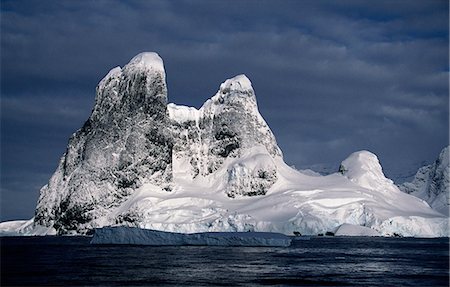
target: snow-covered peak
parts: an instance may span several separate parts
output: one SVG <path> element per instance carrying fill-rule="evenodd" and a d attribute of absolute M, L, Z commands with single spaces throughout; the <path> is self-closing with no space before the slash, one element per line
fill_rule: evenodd
<path fill-rule="evenodd" d="M 343 171 L 347 176 L 352 177 L 359 177 L 364 174 L 368 172 L 374 173 L 380 176 L 384 176 L 381 166 L 378 159 L 376 155 L 366 150 L 355 152 L 353 153 L 341 163 L 341 168 L 345 169 Z"/>
<path fill-rule="evenodd" d="M 255 94 L 250 81 L 245 75 L 241 74 L 222 82 L 216 94 L 210 99 L 206 101 L 200 109 L 201 112 L 205 114 L 212 113 L 220 113 L 223 109 L 231 106 L 238 107 L 241 111 L 241 112 L 253 114 L 259 114 Z"/>
<path fill-rule="evenodd" d="M 379 161 L 376 155 L 368 151 L 363 150 L 363 151 L 354 152 L 346 159 L 342 162 L 339 171 L 345 176 L 353 182 L 365 188 L 375 190 L 384 190 L 384 191 L 396 189 L 392 181 L 392 180 L 386 178 L 383 172 Z"/>
<path fill-rule="evenodd" d="M 142 52 L 131 59 L 131 60 L 125 67 L 145 68 L 150 69 L 155 71 L 164 72 L 164 66 L 162 58 L 156 53 L 154 52 Z"/>
<path fill-rule="evenodd" d="M 161 73 L 164 77 L 165 73 L 163 61 L 157 53 L 153 52 L 143 52 L 133 57 L 127 65 L 125 65 L 123 69 L 119 66 L 116 67 L 110 70 L 106 75 L 100 82 L 98 86 L 101 90 L 113 79 L 119 78 L 122 74 L 122 72 L 126 72 L 126 73 L 144 70 L 148 70 Z"/>
<path fill-rule="evenodd" d="M 173 125 L 175 139 L 173 153 L 173 174 L 195 178 L 199 175 L 207 176 L 219 170 L 227 159 L 242 157 L 247 149 L 251 149 L 258 145 L 264 146 L 265 153 L 269 158 L 281 157 L 282 154 L 270 129 L 258 111 L 256 98 L 249 79 L 244 75 L 239 75 L 222 83 L 217 93 L 205 102 L 200 109 L 173 104 L 167 106 L 168 115 Z M 253 194 L 257 188 L 259 193 L 265 193 L 270 185 L 275 181 L 274 168 L 266 169 L 262 167 L 247 165 L 243 167 L 237 165 L 229 170 L 229 174 L 244 173 L 237 180 L 231 175 L 229 184 L 233 190 L 226 188 L 227 194 L 231 197 L 237 194 L 241 195 Z"/>
<path fill-rule="evenodd" d="M 440 153 L 438 159 L 439 165 L 444 167 L 448 167 L 449 165 L 449 148 L 450 146 L 446 146 Z"/>
<path fill-rule="evenodd" d="M 218 92 L 212 98 L 207 100 L 199 110 L 193 107 L 178 105 L 170 102 L 167 107 L 169 117 L 177 123 L 181 123 L 189 121 L 198 122 L 203 117 L 212 117 L 216 116 L 222 112 L 224 107 L 237 102 L 241 103 L 241 107 L 245 109 L 245 113 L 259 114 L 259 113 L 256 107 L 256 100 L 250 80 L 245 75 L 241 74 L 227 80 L 221 84 Z"/>
<path fill-rule="evenodd" d="M 119 66 L 116 67 L 110 70 L 104 78 L 100 82 L 98 86 L 102 90 L 112 79 L 116 79 L 120 77 L 123 72 L 127 73 L 139 71 L 144 70 L 157 72 L 164 76 L 165 76 L 165 73 L 163 61 L 157 53 L 153 52 L 143 52 L 133 57 L 127 65 L 125 65 L 123 69 Z"/>
<path fill-rule="evenodd" d="M 223 83 L 220 86 L 220 92 L 224 94 L 229 92 L 236 91 L 253 91 L 252 85 L 250 80 L 244 74 L 240 74 L 230 79 L 228 79 Z"/>

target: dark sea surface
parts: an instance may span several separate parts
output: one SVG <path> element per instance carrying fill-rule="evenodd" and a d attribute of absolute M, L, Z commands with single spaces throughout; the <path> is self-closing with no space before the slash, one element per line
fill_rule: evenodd
<path fill-rule="evenodd" d="M 257 286 L 263 285 L 292 286 L 449 286 L 449 238 L 433 239 L 393 238 L 379 238 L 313 237 L 309 240 L 297 240 L 289 247 L 249 247 L 173 246 L 158 247 L 148 246 L 94 246 L 89 244 L 90 238 L 84 237 L 2 237 L 1 242 L 1 286 L 19 285 L 82 286 L 162 286 L 166 285 L 181 286 Z"/>

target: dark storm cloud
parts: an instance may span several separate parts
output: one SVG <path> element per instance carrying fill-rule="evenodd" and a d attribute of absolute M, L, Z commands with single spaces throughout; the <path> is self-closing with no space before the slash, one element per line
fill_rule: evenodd
<path fill-rule="evenodd" d="M 273 130 L 288 162 L 299 167 L 336 167 L 349 153 L 362 149 L 371 150 L 379 156 L 387 174 L 392 176 L 435 158 L 442 147 L 448 143 L 448 1 L 149 1 L 1 1 L 2 174 L 2 219 L 32 216 L 33 209 L 13 209 L 14 203 L 27 199 L 26 207 L 34 205 L 38 192 L 36 187 L 46 183 L 64 150 L 68 137 L 87 119 L 93 104 L 96 84 L 113 67 L 126 64 L 130 58 L 142 51 L 157 51 L 165 61 L 170 101 L 198 107 L 216 92 L 221 81 L 243 72 L 250 78 L 257 95 L 260 111 Z"/>

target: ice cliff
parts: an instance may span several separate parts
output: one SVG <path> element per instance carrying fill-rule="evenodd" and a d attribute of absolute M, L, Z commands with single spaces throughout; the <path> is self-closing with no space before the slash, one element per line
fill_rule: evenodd
<path fill-rule="evenodd" d="M 257 231 L 311 234 L 334 232 L 345 223 L 374 230 L 374 234 L 414 236 L 448 236 L 448 218 L 430 208 L 424 201 L 400 191 L 384 174 L 376 156 L 368 151 L 356 152 L 343 162 L 339 171 L 326 177 L 299 172 L 286 165 L 273 134 L 259 112 L 252 84 L 246 76 L 239 75 L 222 83 L 214 96 L 205 102 L 200 109 L 168 103 L 163 60 L 155 53 L 143 53 L 136 56 L 126 66 L 112 69 L 100 82 L 97 88 L 95 104 L 91 115 L 82 128 L 73 134 L 54 174 L 41 190 L 34 219 L 25 223 L 0 223 L 0 230 L 16 231 L 25 234 L 84 234 L 103 226 L 121 225 L 166 231 L 190 233 L 218 231 Z"/>
<path fill-rule="evenodd" d="M 168 232 L 120 226 L 114 227 L 107 227 L 96 229 L 90 244 L 115 244 L 138 245 L 144 245 L 163 246 L 167 245 L 174 246 L 184 245 L 207 246 L 274 246 L 285 247 L 291 245 L 291 239 L 287 236 L 279 233 L 259 232 L 218 232 L 196 233 L 189 234 Z"/>

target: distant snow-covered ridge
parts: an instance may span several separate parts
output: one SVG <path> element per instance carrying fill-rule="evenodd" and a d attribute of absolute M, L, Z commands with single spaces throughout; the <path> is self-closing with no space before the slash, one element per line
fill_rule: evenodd
<path fill-rule="evenodd" d="M 434 163 L 423 167 L 418 170 L 412 182 L 408 182 L 404 183 L 399 186 L 400 190 L 420 198 L 424 200 L 434 209 L 445 215 L 449 216 L 450 200 L 450 175 L 449 152 L 449 145 L 443 149 Z"/>
<path fill-rule="evenodd" d="M 86 234 L 96 228 L 107 226 L 128 226 L 183 233 L 234 231 L 257 231 L 290 234 L 294 232 L 309 235 L 336 231 L 346 224 L 365 228 L 351 228 L 365 234 L 395 235 L 430 237 L 448 236 L 448 217 L 430 208 L 426 202 L 400 191 L 383 173 L 377 156 L 367 151 L 356 152 L 343 161 L 339 172 L 325 176 L 295 170 L 285 164 L 281 151 L 272 132 L 260 114 L 252 84 L 245 75 L 240 75 L 223 82 L 214 96 L 198 109 L 168 103 L 163 60 L 155 53 L 141 53 L 122 68 L 114 68 L 100 81 L 92 114 L 80 130 L 73 134 L 54 174 L 41 190 L 34 218 L 27 222 L 0 223 L 0 230 L 25 234 Z M 341 232 L 350 232 L 344 228 Z"/>

